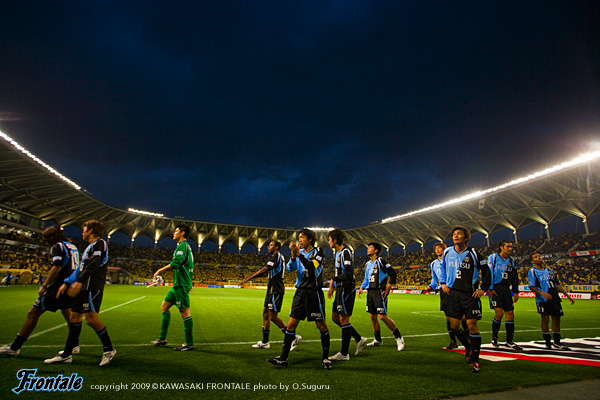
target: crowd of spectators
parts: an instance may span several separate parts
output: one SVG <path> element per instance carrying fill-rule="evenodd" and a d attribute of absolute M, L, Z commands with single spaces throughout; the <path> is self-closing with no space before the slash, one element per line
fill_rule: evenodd
<path fill-rule="evenodd" d="M 519 266 L 520 283 L 527 284 L 527 272 L 530 267 L 528 257 L 532 252 L 537 251 L 543 254 L 564 284 L 600 284 L 600 257 L 566 257 L 552 258 L 555 254 L 564 255 L 570 250 L 600 250 L 600 233 L 584 236 L 578 233 L 559 235 L 551 240 L 535 239 L 524 241 L 515 246 L 513 254 Z M 263 267 L 268 259 L 268 255 L 252 253 L 222 253 L 214 251 L 201 251 L 193 254 L 195 259 L 193 281 L 198 284 L 219 285 L 234 284 L 245 276 Z M 143 281 L 150 279 L 157 269 L 169 263 L 172 257 L 173 248 L 132 246 L 110 243 L 109 248 L 110 259 L 109 266 L 122 268 L 133 280 Z M 41 242 L 14 234 L 10 238 L 21 245 L 2 243 L 0 257 L 0 267 L 32 270 L 36 276 L 47 274 L 50 268 L 49 248 Z M 392 254 L 385 257 L 398 272 L 397 285 L 414 286 L 427 286 L 430 281 L 429 263 L 434 259 L 433 251 L 402 254 Z M 357 284 L 362 283 L 364 276 L 364 264 L 369 260 L 365 255 L 355 259 Z M 334 275 L 333 261 L 331 257 L 327 257 L 323 272 L 325 283 Z M 286 285 L 292 286 L 295 280 L 295 274 L 285 274 Z M 496 248 L 479 247 L 478 250 L 485 256 L 491 254 Z M 266 285 L 267 277 L 253 279 L 255 285 Z M 74 239 L 73 243 L 83 250 L 87 244 L 80 239 Z M 167 282 L 172 281 L 172 273 L 167 273 L 164 277 Z M 33 241 L 37 246 L 26 246 Z"/>

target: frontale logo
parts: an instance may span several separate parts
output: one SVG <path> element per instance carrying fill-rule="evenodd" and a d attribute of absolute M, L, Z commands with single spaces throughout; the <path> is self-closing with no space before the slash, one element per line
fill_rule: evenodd
<path fill-rule="evenodd" d="M 16 375 L 20 382 L 18 386 L 12 389 L 14 393 L 19 394 L 23 391 L 46 391 L 50 392 L 55 391 L 78 391 L 82 388 L 83 378 L 74 373 L 69 377 L 64 376 L 61 374 L 54 376 L 46 376 L 40 377 L 36 376 L 37 369 L 20 369 Z"/>

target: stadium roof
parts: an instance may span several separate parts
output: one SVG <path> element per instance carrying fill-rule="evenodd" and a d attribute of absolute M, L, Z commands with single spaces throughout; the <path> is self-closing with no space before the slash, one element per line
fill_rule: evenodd
<path fill-rule="evenodd" d="M 486 235 L 507 228 L 514 231 L 533 223 L 539 223 L 547 227 L 554 222 L 573 215 L 584 220 L 600 212 L 600 150 L 565 163 L 497 187 L 464 196 L 444 203 L 383 220 L 379 223 L 346 230 L 348 245 L 355 250 L 372 241 L 377 241 L 389 248 L 399 244 L 405 247 L 413 243 L 425 244 L 431 241 L 441 241 L 449 237 L 452 226 L 461 225 Z M 190 238 L 200 243 L 211 241 L 219 245 L 230 242 L 240 248 L 248 243 L 260 248 L 273 239 L 285 243 L 295 238 L 296 229 L 247 226 L 178 219 L 119 209 L 96 200 L 82 188 L 32 154 L 7 135 L 0 131 L 0 203 L 10 204 L 43 220 L 53 221 L 62 226 L 68 225 L 81 226 L 86 220 L 95 219 L 102 221 L 109 235 L 119 231 L 133 238 L 145 235 L 157 241 L 171 235 L 176 225 L 184 222 L 193 229 Z M 326 229 L 317 230 L 319 244 L 327 243 Z"/>

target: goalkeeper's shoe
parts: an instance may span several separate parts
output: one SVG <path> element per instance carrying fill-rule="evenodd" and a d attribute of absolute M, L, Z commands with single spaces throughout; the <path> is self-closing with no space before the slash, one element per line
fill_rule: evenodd
<path fill-rule="evenodd" d="M 181 352 L 186 351 L 190 351 L 194 350 L 194 345 L 188 345 L 185 343 L 180 346 L 173 349 L 176 351 L 180 351 Z"/>

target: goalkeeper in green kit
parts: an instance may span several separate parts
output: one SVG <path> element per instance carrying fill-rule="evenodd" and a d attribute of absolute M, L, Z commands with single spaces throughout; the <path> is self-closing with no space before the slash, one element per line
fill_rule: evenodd
<path fill-rule="evenodd" d="M 170 269 L 173 269 L 173 286 L 166 296 L 161 305 L 162 315 L 162 324 L 159 338 L 151 342 L 154 346 L 164 346 L 168 343 L 166 339 L 170 321 L 170 308 L 174 305 L 176 305 L 183 319 L 185 338 L 185 343 L 180 346 L 175 348 L 176 351 L 189 351 L 194 350 L 193 339 L 193 323 L 190 311 L 190 302 L 189 293 L 192 288 L 193 262 L 193 254 L 190 246 L 186 239 L 191 229 L 185 225 L 178 225 L 173 234 L 173 238 L 177 243 L 177 247 L 174 253 L 172 262 L 164 267 L 157 270 L 154 274 L 155 279 L 162 273 Z"/>

